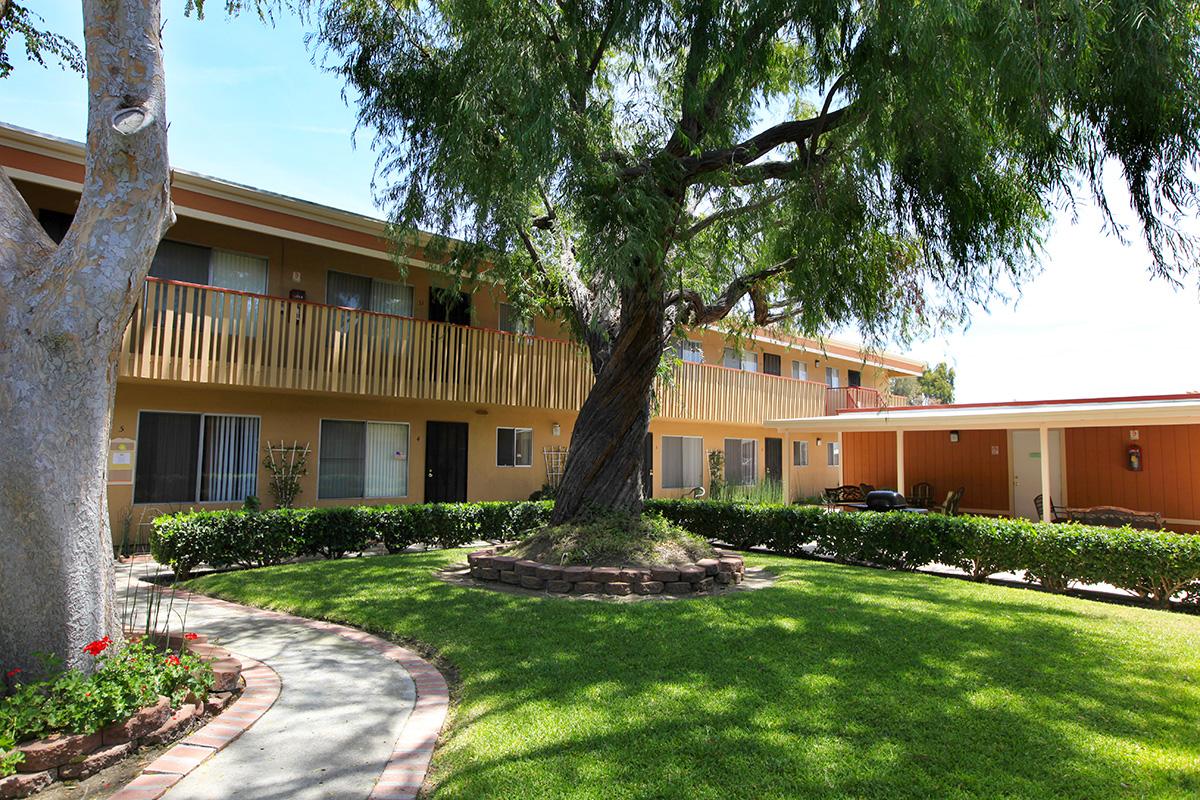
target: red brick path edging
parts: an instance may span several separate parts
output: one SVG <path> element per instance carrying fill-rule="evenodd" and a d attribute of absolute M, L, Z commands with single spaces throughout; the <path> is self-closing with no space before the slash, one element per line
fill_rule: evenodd
<path fill-rule="evenodd" d="M 261 662 L 233 654 L 241 662 L 245 688 L 241 696 L 217 717 L 182 740 L 146 767 L 142 774 L 111 796 L 110 800 L 153 800 L 163 795 L 168 789 L 210 757 L 236 739 L 260 718 L 274 703 L 280 694 L 281 682 L 274 670 Z"/>
<path fill-rule="evenodd" d="M 413 651 L 361 630 L 340 624 L 255 608 L 177 589 L 182 594 L 190 594 L 191 602 L 235 609 L 242 615 L 303 626 L 313 630 L 333 634 L 360 644 L 401 665 L 413 680 L 416 692 L 415 703 L 380 777 L 369 795 L 369 800 L 414 800 L 423 783 L 437 739 L 447 714 L 449 695 L 445 679 L 435 667 Z M 114 795 L 110 800 L 147 800 L 160 796 L 173 781 L 156 794 Z M 247 676 L 247 690 L 243 695 L 243 700 L 250 691 L 250 678 Z"/>

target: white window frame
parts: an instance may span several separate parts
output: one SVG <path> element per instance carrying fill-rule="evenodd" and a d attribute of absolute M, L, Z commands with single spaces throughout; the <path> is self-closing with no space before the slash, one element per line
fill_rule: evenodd
<path fill-rule="evenodd" d="M 685 363 L 704 363 L 703 342 L 684 338 L 676 340 L 675 349 L 676 357 L 681 361 Z"/>
<path fill-rule="evenodd" d="M 834 441 L 827 442 L 827 460 L 830 467 L 840 466 L 840 442 Z"/>
<path fill-rule="evenodd" d="M 809 442 L 806 440 L 794 440 L 793 443 L 793 467 L 808 467 L 810 463 L 809 450 Z"/>
<path fill-rule="evenodd" d="M 727 368 L 751 372 L 759 372 L 758 354 L 754 351 L 744 350 L 739 353 L 736 348 L 726 347 L 725 346 L 722 359 L 722 365 Z M 736 366 L 731 363 L 736 361 Z"/>
<path fill-rule="evenodd" d="M 805 361 L 798 360 L 792 360 L 792 379 L 808 381 L 808 365 Z"/>
<path fill-rule="evenodd" d="M 494 450 L 498 459 L 500 445 L 499 438 L 501 430 L 508 430 L 513 432 L 513 464 L 501 464 L 497 462 L 495 466 L 502 469 L 513 468 L 532 468 L 533 464 L 533 429 L 528 427 L 498 426 L 496 429 L 496 446 Z M 521 464 L 517 463 L 517 454 L 519 451 L 517 444 L 517 438 L 519 433 L 528 433 L 529 437 L 530 464 Z"/>
<path fill-rule="evenodd" d="M 410 497 L 411 489 L 412 432 L 412 426 L 408 421 L 358 419 L 331 417 L 323 417 L 319 419 L 316 453 L 316 468 L 315 472 L 317 500 L 348 500 L 361 499 L 365 500 L 404 499 Z M 403 425 L 406 430 L 406 456 L 404 460 L 405 486 L 406 490 L 404 494 L 375 497 L 366 495 L 366 462 L 367 456 L 364 451 L 364 494 L 359 497 L 345 497 L 337 498 L 321 497 L 320 492 L 320 473 L 321 455 L 320 451 L 321 427 L 326 421 L 360 423 L 365 426 L 369 424 Z"/>
<path fill-rule="evenodd" d="M 826 378 L 825 382 L 828 387 L 833 388 L 841 388 L 839 368 L 834 366 L 828 366 L 825 368 L 826 374 Z"/>
<path fill-rule="evenodd" d="M 141 413 L 170 414 L 196 416 L 201 417 L 198 433 L 195 500 L 167 500 L 145 501 L 137 505 L 184 503 L 192 503 L 202 505 L 225 505 L 244 502 L 245 498 L 241 500 L 201 500 L 205 434 L 205 421 L 207 417 L 232 417 L 258 420 L 258 440 L 255 446 L 254 468 L 252 473 L 254 477 L 254 496 L 258 495 L 258 475 L 260 467 L 259 460 L 262 441 L 262 419 L 260 415 L 189 411 L 173 409 L 138 408 L 135 430 L 134 462 L 130 498 L 136 497 L 137 465 L 136 465 L 141 439 Z"/>
<path fill-rule="evenodd" d="M 704 441 L 702 436 L 674 435 L 664 435 L 660 436 L 660 446 L 661 450 L 660 461 L 662 465 L 663 479 L 662 489 L 692 489 L 703 484 L 704 476 Z M 681 451 L 681 478 L 684 482 L 678 485 L 669 485 L 666 481 L 666 451 L 668 440 L 678 440 Z M 683 440 L 700 441 L 700 460 L 696 467 L 696 472 L 698 476 L 697 482 L 690 482 L 686 480 L 687 465 L 683 463 Z"/>

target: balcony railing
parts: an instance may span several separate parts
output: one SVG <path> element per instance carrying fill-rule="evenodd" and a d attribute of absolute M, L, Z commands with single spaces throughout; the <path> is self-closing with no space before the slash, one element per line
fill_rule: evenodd
<path fill-rule="evenodd" d="M 872 409 L 881 407 L 885 404 L 883 394 L 874 388 L 855 386 L 846 387 L 830 387 L 825 390 L 825 415 L 833 415 L 845 410 Z"/>
<path fill-rule="evenodd" d="M 555 409 L 578 411 L 592 383 L 591 366 L 581 349 L 572 342 L 448 324 L 195 285 L 150 279 L 124 336 L 119 363 L 121 377 L 141 379 Z M 659 381 L 659 417 L 756 425 L 764 420 L 819 415 L 826 402 L 819 384 L 700 364 L 681 364 L 670 381 Z"/>

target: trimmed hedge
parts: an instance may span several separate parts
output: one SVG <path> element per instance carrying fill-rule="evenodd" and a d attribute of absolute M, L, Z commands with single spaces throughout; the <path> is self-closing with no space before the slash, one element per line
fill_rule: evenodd
<path fill-rule="evenodd" d="M 193 511 L 161 516 L 154 520 L 150 543 L 154 559 L 171 566 L 178 576 L 185 579 L 196 566 L 205 563 L 215 568 L 267 566 L 306 554 L 338 559 L 381 542 L 389 552 L 398 552 L 417 544 L 444 548 L 461 546 L 477 540 L 510 540 L 548 521 L 553 505 L 549 502 L 523 501 L 381 506 L 329 507 L 301 509 Z"/>
<path fill-rule="evenodd" d="M 979 581 L 996 572 L 1025 571 L 1026 578 L 1054 591 L 1064 591 L 1072 582 L 1112 584 L 1164 606 L 1180 591 L 1200 603 L 1200 536 L 1166 532 L 1036 523 L 1018 519 L 898 513 L 831 513 L 821 506 L 763 505 L 703 500 L 647 500 L 647 512 L 661 515 L 697 535 L 742 549 L 760 547 L 785 555 L 809 555 L 814 544 L 818 552 L 844 562 L 908 570 L 935 562 L 956 566 Z M 150 544 L 153 555 L 185 578 L 201 562 L 217 568 L 265 566 L 307 554 L 337 559 L 381 542 L 391 553 L 416 545 L 456 548 L 477 540 L 508 541 L 547 522 L 553 509 L 552 500 L 295 509 L 185 512 L 156 518 Z"/>
<path fill-rule="evenodd" d="M 807 555 L 814 543 L 819 552 L 840 561 L 911 570 L 935 562 L 956 566 L 979 581 L 996 572 L 1024 571 L 1027 579 L 1053 591 L 1065 591 L 1072 582 L 1110 584 L 1166 607 L 1171 597 L 1182 592 L 1193 602 L 1200 598 L 1200 535 L 1066 524 L 1035 523 L 1021 519 L 900 513 L 832 513 L 819 506 L 748 505 L 697 500 L 652 500 L 647 506 L 695 533 L 743 549 L 760 547 L 785 555 Z"/>

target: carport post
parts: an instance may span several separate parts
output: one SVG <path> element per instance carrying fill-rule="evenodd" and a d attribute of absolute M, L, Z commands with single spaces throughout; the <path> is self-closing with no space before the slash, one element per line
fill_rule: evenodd
<path fill-rule="evenodd" d="M 1051 502 L 1050 475 L 1050 451 L 1049 428 L 1044 425 L 1039 428 L 1039 445 L 1040 451 L 1039 456 L 1041 477 L 1042 511 L 1042 522 L 1050 522 L 1052 506 Z"/>
<path fill-rule="evenodd" d="M 897 474 L 897 491 L 902 495 L 906 494 L 906 481 L 904 459 L 905 461 L 904 436 L 904 430 L 896 430 L 896 452 Z"/>

